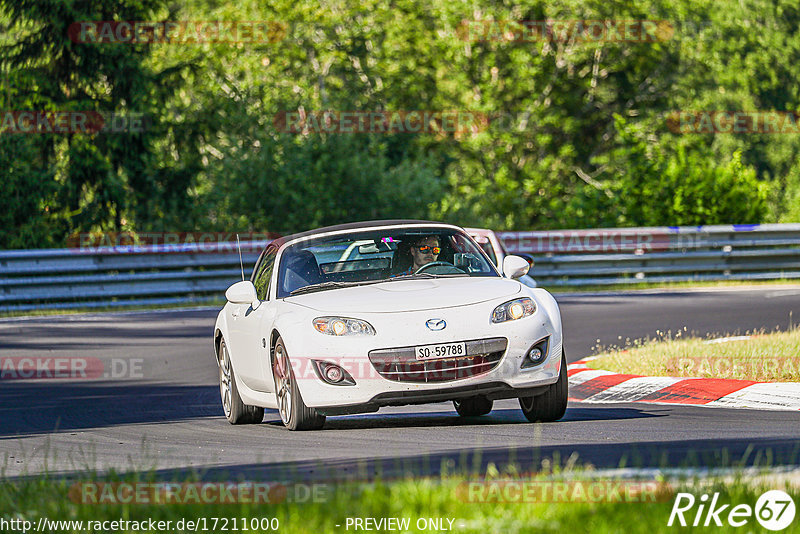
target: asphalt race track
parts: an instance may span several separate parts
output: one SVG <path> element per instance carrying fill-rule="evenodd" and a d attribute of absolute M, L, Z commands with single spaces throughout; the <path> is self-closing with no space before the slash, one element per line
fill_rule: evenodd
<path fill-rule="evenodd" d="M 211 337 L 216 310 L 191 310 L 0 320 L 0 356 L 84 357 L 102 359 L 107 377 L 95 380 L 1 380 L 0 396 L 0 473 L 6 477 L 91 470 L 157 470 L 165 477 L 177 470 L 197 469 L 205 478 L 240 477 L 360 478 L 377 472 L 387 477 L 407 472 L 436 473 L 443 464 L 464 469 L 513 460 L 524 469 L 538 469 L 544 458 L 577 458 L 599 467 L 638 466 L 715 466 L 737 461 L 747 464 L 800 464 L 800 413 L 638 404 L 570 404 L 564 421 L 533 425 L 524 419 L 516 401 L 498 401 L 490 416 L 468 419 L 458 418 L 450 403 L 384 409 L 375 414 L 329 418 L 323 432 L 290 432 L 283 428 L 275 411 L 268 411 L 262 424 L 233 427 L 222 416 Z M 800 287 L 771 288 L 601 295 L 560 296 L 569 361 L 590 355 L 597 344 L 609 345 L 685 328 L 700 335 L 741 333 L 758 329 L 784 329 L 800 319 Z"/>

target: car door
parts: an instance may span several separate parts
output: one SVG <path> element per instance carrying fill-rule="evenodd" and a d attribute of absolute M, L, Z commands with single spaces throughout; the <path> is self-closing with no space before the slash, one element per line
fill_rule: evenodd
<path fill-rule="evenodd" d="M 268 247 L 256 265 L 252 278 L 259 303 L 255 308 L 250 304 L 238 305 L 229 304 L 231 311 L 229 330 L 231 334 L 231 357 L 235 371 L 241 380 L 250 388 L 257 391 L 268 392 L 273 391 L 274 386 L 271 376 L 269 357 L 269 336 L 275 317 L 275 301 L 269 299 L 269 291 L 277 249 L 277 247 Z"/>

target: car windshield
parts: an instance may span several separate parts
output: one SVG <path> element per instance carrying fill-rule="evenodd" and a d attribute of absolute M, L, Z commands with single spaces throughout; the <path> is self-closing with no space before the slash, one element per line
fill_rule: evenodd
<path fill-rule="evenodd" d="M 398 227 L 367 231 L 356 231 L 324 237 L 311 237 L 286 247 L 281 254 L 278 276 L 277 297 L 282 298 L 308 291 L 319 291 L 364 284 L 413 278 L 452 277 L 498 277 L 498 272 L 482 252 L 466 234 L 458 230 L 445 228 Z M 439 251 L 429 263 L 418 267 L 412 275 L 410 271 L 413 264 L 412 246 L 419 248 L 421 243 L 437 245 Z M 426 251 L 431 253 L 436 250 L 432 247 Z"/>
<path fill-rule="evenodd" d="M 491 243 L 488 237 L 480 235 L 472 235 L 473 239 L 479 244 L 482 249 L 489 257 L 494 264 L 498 266 L 498 261 Z"/>

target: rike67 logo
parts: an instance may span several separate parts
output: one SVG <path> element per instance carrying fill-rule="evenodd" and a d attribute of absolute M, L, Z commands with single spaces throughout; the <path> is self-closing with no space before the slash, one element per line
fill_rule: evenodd
<path fill-rule="evenodd" d="M 694 526 L 717 526 L 721 527 L 726 523 L 732 527 L 741 527 L 747 525 L 753 517 L 763 528 L 773 531 L 780 531 L 791 525 L 796 513 L 795 503 L 790 495 L 780 490 L 772 490 L 766 492 L 759 497 L 754 508 L 747 504 L 739 504 L 733 507 L 730 503 L 724 504 L 719 502 L 720 493 L 715 493 L 711 496 L 704 494 L 697 500 L 694 495 L 687 493 L 677 493 L 667 525 Z"/>

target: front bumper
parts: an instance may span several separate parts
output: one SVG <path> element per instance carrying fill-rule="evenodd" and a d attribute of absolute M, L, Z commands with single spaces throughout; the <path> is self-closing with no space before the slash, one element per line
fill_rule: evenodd
<path fill-rule="evenodd" d="M 378 394 L 368 402 L 363 404 L 319 408 L 318 411 L 324 415 L 342 415 L 373 412 L 378 411 L 381 407 L 420 404 L 457 400 L 480 395 L 484 396 L 491 400 L 536 396 L 545 392 L 548 387 L 547 385 L 525 388 L 514 388 L 502 382 L 491 382 L 476 385 L 417 391 L 395 391 Z"/>
<path fill-rule="evenodd" d="M 481 395 L 494 399 L 533 396 L 544 392 L 545 387 L 557 381 L 561 365 L 562 339 L 559 320 L 554 323 L 541 305 L 532 316 L 499 324 L 491 324 L 484 305 L 478 318 L 473 310 L 457 309 L 402 313 L 402 321 L 398 321 L 399 314 L 365 314 L 358 317 L 371 323 L 377 332 L 376 336 L 338 337 L 315 333 L 296 340 L 288 348 L 297 383 L 305 404 L 328 414 L 374 411 L 383 406 L 436 402 Z M 370 359 L 371 355 L 394 352 L 418 345 L 499 339 L 506 340 L 506 346 L 499 359 L 486 372 L 471 372 L 451 380 L 423 381 L 398 381 L 382 375 Z M 355 380 L 355 385 L 332 385 L 323 381 L 314 369 L 313 360 L 331 362 L 344 368 Z M 544 338 L 549 339 L 546 359 L 536 366 L 521 368 L 528 349 Z M 448 325 L 445 330 L 434 332 L 427 329 L 424 323 L 433 316 L 444 319 Z M 496 345 L 485 345 L 488 351 Z"/>

